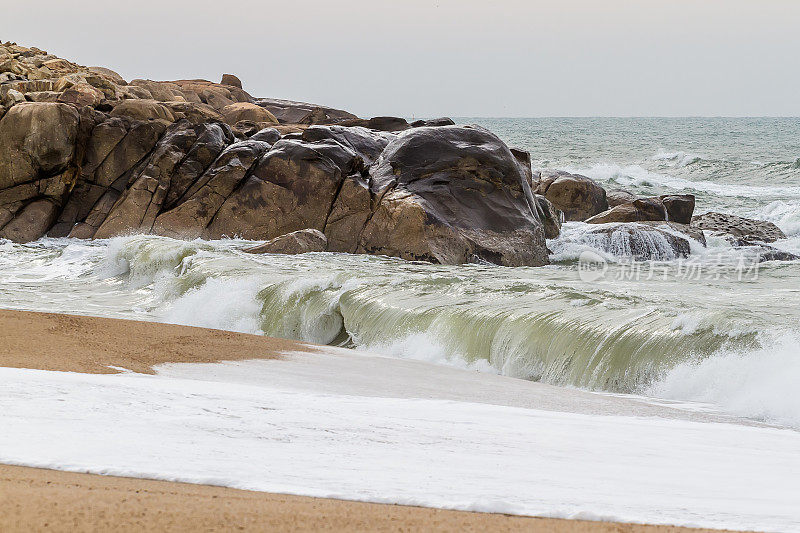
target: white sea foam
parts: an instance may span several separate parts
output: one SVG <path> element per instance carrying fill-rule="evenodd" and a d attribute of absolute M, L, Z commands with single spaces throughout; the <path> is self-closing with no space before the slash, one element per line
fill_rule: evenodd
<path fill-rule="evenodd" d="M 788 333 L 773 341 L 763 341 L 764 348 L 748 351 L 722 351 L 701 361 L 691 361 L 678 365 L 646 390 L 646 394 L 675 400 L 685 400 L 711 403 L 726 411 L 737 415 L 800 428 L 800 395 L 797 390 L 800 379 L 800 340 L 797 335 Z"/>
<path fill-rule="evenodd" d="M 359 350 L 406 359 L 421 361 L 434 364 L 495 374 L 499 373 L 488 360 L 480 359 L 470 362 L 462 355 L 454 352 L 452 348 L 444 345 L 435 337 L 424 333 L 413 333 L 388 342 L 378 342 L 360 345 Z"/>
<path fill-rule="evenodd" d="M 800 235 L 800 202 L 790 202 L 779 200 L 771 202 L 765 206 L 749 213 L 754 218 L 772 222 L 782 229 L 788 236 L 793 236 Z"/>
<path fill-rule="evenodd" d="M 218 329 L 254 334 L 263 334 L 259 318 L 262 303 L 256 298 L 261 286 L 258 278 L 252 277 L 243 279 L 229 279 L 209 278 L 201 285 L 170 301 L 159 315 L 160 321 L 171 323 Z"/>
<path fill-rule="evenodd" d="M 0 462 L 87 472 L 221 485 L 245 489 L 313 496 L 517 514 L 791 532 L 800 527 L 797 502 L 800 497 L 800 433 L 789 430 L 644 417 L 590 415 L 451 400 L 367 397 L 350 394 L 325 394 L 272 387 L 267 372 L 262 383 L 182 379 L 174 366 L 170 376 L 94 375 L 0 368 L 0 426 Z M 466 384 L 462 378 L 437 384 L 439 388 Z"/>

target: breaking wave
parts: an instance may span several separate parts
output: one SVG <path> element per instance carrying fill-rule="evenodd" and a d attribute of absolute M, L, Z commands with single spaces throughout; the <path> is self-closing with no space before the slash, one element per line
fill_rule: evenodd
<path fill-rule="evenodd" d="M 796 333 L 786 333 L 777 338 L 763 341 L 761 348 L 750 350 L 723 350 L 705 359 L 680 363 L 643 391 L 647 394 L 664 398 L 708 403 L 740 416 L 800 428 L 800 396 L 797 392 L 797 381 L 800 376 L 800 340 Z"/>
<path fill-rule="evenodd" d="M 690 180 L 686 178 L 655 172 L 638 165 L 620 165 L 612 163 L 597 163 L 587 167 L 563 166 L 563 170 L 570 172 L 584 175 L 613 187 L 617 186 L 660 187 L 678 191 L 702 193 L 707 193 L 723 197 L 757 197 L 761 198 L 776 197 L 785 197 L 800 198 L 800 186 L 789 185 L 783 186 L 755 185 L 738 184 L 704 180 Z"/>

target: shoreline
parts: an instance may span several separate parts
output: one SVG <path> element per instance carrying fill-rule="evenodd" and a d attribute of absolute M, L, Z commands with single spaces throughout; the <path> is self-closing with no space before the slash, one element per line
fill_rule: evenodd
<path fill-rule="evenodd" d="M 201 530 L 292 531 L 324 530 L 332 531 L 527 531 L 585 533 L 698 533 L 720 531 L 716 530 L 518 516 L 307 497 L 240 490 L 223 487 L 69 472 L 16 466 L 0 465 L 0 502 L 4 511 L 0 516 L 0 529 L 7 532 L 96 530 L 135 531 L 148 530 L 171 531 Z"/>
<path fill-rule="evenodd" d="M 195 524 L 210 530 L 242 526 L 249 530 L 279 529 L 285 531 L 327 528 L 332 530 L 425 531 L 472 530 L 614 532 L 648 533 L 716 530 L 518 516 L 285 495 L 204 485 L 98 475 L 16 466 L 0 465 L 0 493 L 4 511 L 0 517 L 0 530 L 9 531 L 93 529 L 111 527 L 122 531 L 147 529 L 176 530 Z M 315 353 L 315 346 L 299 342 L 192 327 L 156 323 L 33 312 L 0 310 L 0 330 L 5 341 L 0 349 L 0 366 L 86 373 L 113 373 L 120 367 L 144 373 L 153 373 L 152 366 L 169 362 L 209 362 L 265 358 L 280 359 L 283 351 Z"/>

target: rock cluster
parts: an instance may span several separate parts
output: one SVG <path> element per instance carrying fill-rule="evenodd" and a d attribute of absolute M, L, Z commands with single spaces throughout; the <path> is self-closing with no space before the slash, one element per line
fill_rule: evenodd
<path fill-rule="evenodd" d="M 705 244 L 703 230 L 726 235 L 735 246 L 761 246 L 767 258 L 788 258 L 765 244 L 786 236 L 773 224 L 715 213 L 692 218 L 696 200 L 691 194 L 641 198 L 622 190 L 607 191 L 590 178 L 566 172 L 533 173 L 529 153 L 506 146 L 497 136 L 478 126 L 456 126 L 449 117 L 411 122 L 399 117 L 360 118 L 343 110 L 301 102 L 251 97 L 235 74 L 223 74 L 220 84 L 204 80 L 157 81 L 140 79 L 127 81 L 109 68 L 83 66 L 36 49 L 7 43 L 0 45 L 0 237 L 22 243 L 43 237 L 107 238 L 130 233 L 150 233 L 180 238 L 238 237 L 269 242 L 250 251 L 276 253 L 319 251 L 377 254 L 448 264 L 482 261 L 503 265 L 542 265 L 548 262 L 545 240 L 558 238 L 564 220 L 604 225 L 591 231 L 642 258 L 666 241 L 676 257 L 689 253 L 689 238 Z"/>
<path fill-rule="evenodd" d="M 236 76 L 225 74 L 220 84 L 203 80 L 127 81 L 109 69 L 81 66 L 36 49 L 5 43 L 0 52 L 0 237 L 23 243 L 46 235 L 85 238 L 106 238 L 131 233 L 150 233 L 182 238 L 240 237 L 267 241 L 302 230 L 324 236 L 310 244 L 296 235 L 271 243 L 269 249 L 307 249 L 378 254 L 450 264 L 484 260 L 503 265 L 540 265 L 548 262 L 544 234 L 553 235 L 559 223 L 556 210 L 533 195 L 528 178 L 533 172 L 497 136 L 479 127 L 458 127 L 447 118 L 411 124 L 393 116 L 362 119 L 344 111 L 292 101 L 253 99 Z"/>

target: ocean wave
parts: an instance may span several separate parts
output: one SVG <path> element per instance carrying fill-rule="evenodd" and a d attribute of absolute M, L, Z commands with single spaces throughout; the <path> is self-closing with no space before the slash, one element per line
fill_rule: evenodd
<path fill-rule="evenodd" d="M 700 192 L 725 197 L 764 198 L 773 197 L 793 197 L 800 198 L 800 186 L 757 186 L 701 180 L 690 180 L 683 178 L 655 172 L 648 170 L 639 165 L 622 165 L 611 163 L 597 163 L 589 167 L 563 166 L 560 170 L 587 176 L 597 181 L 620 186 L 659 187 L 672 189 L 677 191 Z"/>
<path fill-rule="evenodd" d="M 702 157 L 697 155 L 681 151 L 677 151 L 675 152 L 660 152 L 651 159 L 658 161 L 664 161 L 672 163 L 673 166 L 678 167 L 685 167 L 704 160 Z"/>
<path fill-rule="evenodd" d="M 710 357 L 680 363 L 644 390 L 644 394 L 669 399 L 708 403 L 727 412 L 737 415 L 800 429 L 800 396 L 797 392 L 797 384 L 800 380 L 800 337 L 795 333 L 785 333 L 772 340 L 762 340 L 762 347 L 752 350 L 721 350 Z"/>
<path fill-rule="evenodd" d="M 772 222 L 778 226 L 788 236 L 800 235 L 800 203 L 781 200 L 776 200 L 762 207 L 750 211 L 747 214 L 753 218 Z"/>

